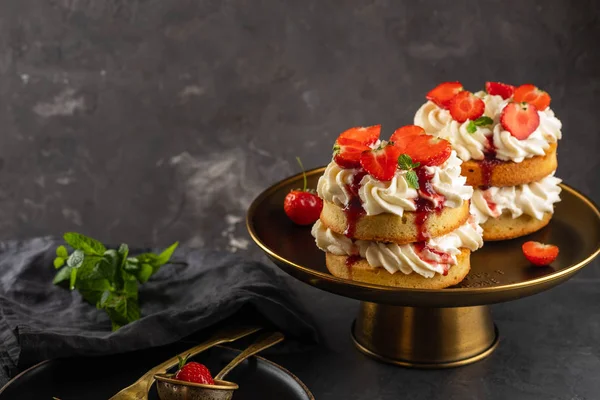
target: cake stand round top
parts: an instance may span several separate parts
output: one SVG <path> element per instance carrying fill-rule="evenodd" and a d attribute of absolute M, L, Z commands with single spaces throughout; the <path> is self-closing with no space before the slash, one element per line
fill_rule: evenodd
<path fill-rule="evenodd" d="M 288 219 L 283 210 L 283 201 L 288 191 L 302 186 L 302 174 L 298 174 L 271 186 L 258 196 L 250 206 L 247 216 L 247 227 L 252 238 L 265 253 L 282 269 L 294 277 L 320 289 L 358 300 L 392 305 L 426 307 L 458 307 L 488 304 L 513 300 L 540 292 L 562 283 L 591 261 L 600 253 L 600 213 L 592 201 L 571 187 L 562 184 L 561 202 L 557 203 L 554 216 L 549 225 L 535 233 L 521 238 L 499 242 L 486 242 L 483 248 L 471 254 L 471 272 L 458 286 L 439 290 L 396 288 L 352 281 L 335 277 L 326 270 L 324 253 L 316 247 L 310 226 L 297 226 Z M 550 267 L 532 267 L 522 254 L 521 245 L 527 240 L 532 240 L 559 245 L 560 255 Z M 307 172 L 308 188 L 315 188 L 325 168 L 319 168 Z"/>

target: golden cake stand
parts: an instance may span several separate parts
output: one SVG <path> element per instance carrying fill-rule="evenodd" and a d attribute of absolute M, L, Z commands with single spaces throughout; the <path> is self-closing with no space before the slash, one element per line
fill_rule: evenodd
<path fill-rule="evenodd" d="M 383 362 L 418 368 L 442 368 L 460 366 L 475 362 L 489 355 L 498 344 L 498 335 L 488 305 L 517 299 L 547 290 L 567 280 L 600 253 L 600 214 L 596 206 L 583 195 L 566 185 L 562 185 L 561 202 L 556 205 L 554 218 L 546 228 L 525 237 L 503 242 L 486 242 L 484 247 L 471 255 L 471 271 L 465 280 L 455 287 L 439 290 L 394 288 L 352 281 L 335 277 L 326 270 L 324 253 L 316 247 L 309 227 L 301 227 L 293 224 L 283 212 L 283 201 L 289 190 L 303 186 L 301 173 L 274 185 L 257 197 L 250 207 L 247 216 L 247 227 L 253 239 L 280 268 L 292 276 L 319 289 L 362 301 L 360 310 L 352 328 L 352 338 L 360 351 Z M 522 254 L 521 245 L 529 239 L 559 245 L 560 253 L 556 261 L 547 267 L 535 267 L 530 265 Z M 324 167 L 307 172 L 309 187 L 315 188 Z"/>

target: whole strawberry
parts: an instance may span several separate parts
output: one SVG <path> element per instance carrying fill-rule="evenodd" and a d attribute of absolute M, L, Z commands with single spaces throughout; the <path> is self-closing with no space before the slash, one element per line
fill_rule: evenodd
<path fill-rule="evenodd" d="M 314 192 L 307 190 L 307 178 L 299 158 L 297 158 L 298 162 L 303 170 L 304 186 L 302 190 L 298 189 L 290 191 L 286 196 L 284 200 L 284 210 L 288 217 L 295 223 L 299 225 L 310 225 L 316 222 L 319 218 L 323 205 L 323 201 Z"/>
<path fill-rule="evenodd" d="M 210 372 L 207 367 L 202 364 L 195 362 L 187 362 L 188 356 L 184 358 L 179 357 L 179 368 L 175 375 L 175 379 L 187 382 L 203 384 L 214 384 L 214 381 Z"/>

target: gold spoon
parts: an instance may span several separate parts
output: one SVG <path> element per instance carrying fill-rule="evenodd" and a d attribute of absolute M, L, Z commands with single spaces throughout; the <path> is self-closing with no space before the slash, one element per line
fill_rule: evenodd
<path fill-rule="evenodd" d="M 229 372 L 243 361 L 259 352 L 280 342 L 284 339 L 284 335 L 279 332 L 262 334 L 255 342 L 237 356 L 214 377 L 215 385 L 192 383 L 173 379 L 174 374 L 159 374 L 155 375 L 156 385 L 160 400 L 231 400 L 234 391 L 240 387 L 235 383 L 223 380 L 223 379 Z"/>
<path fill-rule="evenodd" d="M 108 400 L 148 400 L 148 392 L 152 385 L 156 374 L 166 373 L 167 370 L 178 364 L 178 355 L 151 369 L 135 382 L 131 385 L 123 389 Z M 214 346 L 223 343 L 232 342 L 256 332 L 260 330 L 260 327 L 234 327 L 217 332 L 206 341 L 190 349 L 179 355 L 183 357 L 187 355 L 193 356 Z"/>

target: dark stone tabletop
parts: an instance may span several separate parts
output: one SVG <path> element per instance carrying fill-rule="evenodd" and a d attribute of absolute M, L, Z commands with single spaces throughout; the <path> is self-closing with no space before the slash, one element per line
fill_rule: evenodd
<path fill-rule="evenodd" d="M 376 1 L 108 0 L 2 0 L 0 8 L 0 239 L 55 235 L 74 229 L 106 241 L 162 246 L 177 239 L 195 247 L 218 248 L 264 260 L 247 235 L 244 224 L 245 209 L 262 188 L 298 171 L 294 158 L 299 155 L 309 169 L 329 162 L 331 144 L 339 132 L 350 126 L 382 123 L 386 132 L 411 122 L 427 91 L 440 81 L 459 80 L 474 91 L 488 80 L 536 84 L 552 95 L 552 107 L 564 124 L 557 175 L 595 201 L 600 201 L 598 107 L 600 91 L 599 4 L 593 1 Z M 597 260 L 568 282 L 544 294 L 492 307 L 502 337 L 499 349 L 481 363 L 453 370 L 421 371 L 397 368 L 373 362 L 352 349 L 348 330 L 359 303 L 288 280 L 326 335 L 326 343 L 319 351 L 277 360 L 299 376 L 320 399 L 595 399 L 600 397 L 600 269 Z"/>

